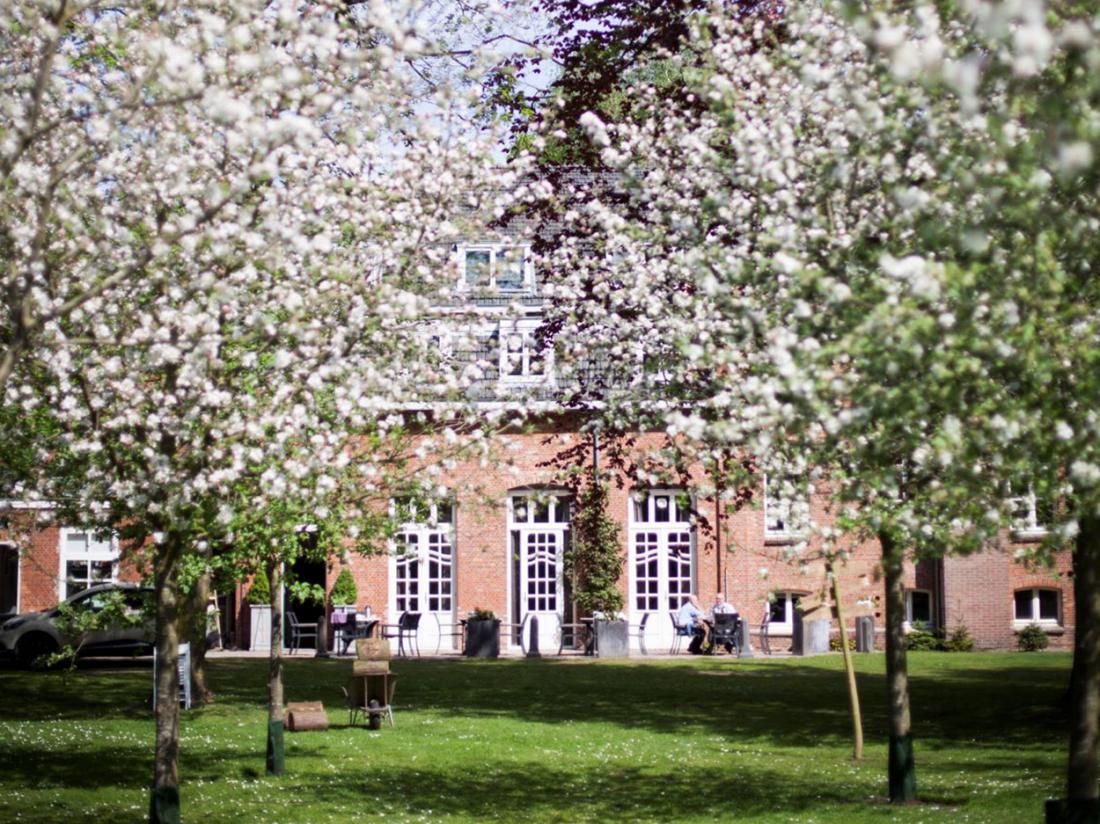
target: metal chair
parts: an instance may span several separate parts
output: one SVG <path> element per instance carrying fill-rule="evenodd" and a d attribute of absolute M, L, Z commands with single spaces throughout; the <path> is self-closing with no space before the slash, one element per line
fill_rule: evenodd
<path fill-rule="evenodd" d="M 566 648 L 574 650 L 580 647 L 588 654 L 591 641 L 586 635 L 589 631 L 589 627 L 582 622 L 565 622 L 559 614 L 557 618 L 556 639 L 558 643 L 558 655 L 561 656 Z"/>
<path fill-rule="evenodd" d="M 769 626 L 771 615 L 770 605 L 766 605 L 764 615 L 759 627 L 759 638 L 761 649 L 767 656 L 771 654 L 769 638 Z"/>
<path fill-rule="evenodd" d="M 741 652 L 740 643 L 740 619 L 736 613 L 715 613 L 713 617 L 713 628 L 711 640 L 713 649 L 722 646 L 729 652 L 736 649 L 739 656 Z"/>
<path fill-rule="evenodd" d="M 677 620 L 677 615 L 676 611 L 669 610 L 669 615 L 674 631 L 672 643 L 668 654 L 673 655 L 679 653 L 681 649 L 682 643 L 684 637 L 690 637 L 692 634 L 690 627 L 679 623 Z"/>
<path fill-rule="evenodd" d="M 301 648 L 301 644 L 304 639 L 312 640 L 315 647 L 317 642 L 318 632 L 318 623 L 305 623 L 299 622 L 296 615 L 292 610 L 287 610 L 287 616 L 290 630 L 289 651 L 293 654 Z"/>
<path fill-rule="evenodd" d="M 645 636 L 647 624 L 650 616 L 649 611 L 643 614 L 636 629 L 628 631 L 631 638 L 637 638 L 640 651 L 644 655 L 648 655 L 645 640 Z"/>
<path fill-rule="evenodd" d="M 397 624 L 382 624 L 381 638 L 398 638 L 398 655 L 406 656 L 406 638 L 408 641 L 410 650 L 414 651 L 418 658 L 420 654 L 418 633 L 421 616 L 420 612 L 403 612 L 400 617 Z"/>

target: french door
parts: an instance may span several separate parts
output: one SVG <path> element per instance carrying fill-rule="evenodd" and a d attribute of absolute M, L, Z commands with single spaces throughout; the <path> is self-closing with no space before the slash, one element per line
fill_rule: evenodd
<path fill-rule="evenodd" d="M 650 649 L 659 649 L 672 643 L 673 629 L 669 613 L 679 609 L 688 594 L 694 591 L 696 576 L 694 531 L 690 517 L 690 502 L 685 493 L 672 490 L 636 492 L 633 497 L 630 528 L 630 606 L 632 623 L 637 624 L 645 613 L 652 613 L 647 625 L 646 640 Z"/>
<path fill-rule="evenodd" d="M 524 643 L 529 642 L 530 618 L 537 617 L 539 624 L 539 649 L 556 649 L 559 627 L 568 609 L 562 571 L 563 557 L 569 534 L 570 502 L 564 494 L 531 494 L 510 496 L 509 513 L 512 596 L 510 606 L 510 620 L 517 625 L 526 621 Z M 513 645 L 519 645 L 520 639 L 514 634 L 507 639 Z"/>
<path fill-rule="evenodd" d="M 455 621 L 454 579 L 455 575 L 454 537 L 451 506 L 442 503 L 431 505 L 431 511 L 419 524 L 414 520 L 407 521 L 395 536 L 395 549 L 391 567 L 389 623 L 396 623 L 403 612 L 419 613 L 421 617 L 418 632 L 419 648 L 426 653 L 453 649 L 454 635 L 451 629 Z"/>

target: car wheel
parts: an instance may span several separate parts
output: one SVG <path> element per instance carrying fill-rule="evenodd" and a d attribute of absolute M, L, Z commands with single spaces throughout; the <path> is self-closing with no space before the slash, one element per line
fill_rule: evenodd
<path fill-rule="evenodd" d="M 20 664 L 26 668 L 36 667 L 36 662 L 43 656 L 56 652 L 59 645 L 49 636 L 43 633 L 33 633 L 23 637 L 19 642 L 17 649 L 17 656 Z"/>

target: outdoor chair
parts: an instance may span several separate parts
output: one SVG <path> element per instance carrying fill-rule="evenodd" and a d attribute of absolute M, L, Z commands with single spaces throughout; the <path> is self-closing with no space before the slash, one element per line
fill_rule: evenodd
<path fill-rule="evenodd" d="M 587 651 L 589 641 L 586 637 L 589 628 L 582 622 L 564 622 L 559 615 L 556 636 L 558 643 L 558 656 L 562 655 L 566 648 L 574 650 L 581 646 Z"/>
<path fill-rule="evenodd" d="M 670 611 L 668 612 L 674 630 L 672 643 L 670 647 L 669 654 L 674 655 L 680 652 L 682 643 L 684 637 L 691 637 L 692 633 L 691 628 L 686 625 L 680 624 L 677 620 L 677 611 Z"/>
<path fill-rule="evenodd" d="M 764 615 L 759 627 L 759 638 L 761 650 L 767 655 L 771 654 L 769 638 L 769 626 L 771 614 L 770 605 L 766 605 Z"/>
<path fill-rule="evenodd" d="M 318 623 L 303 623 L 298 621 L 297 617 L 293 611 L 288 611 L 287 616 L 290 630 L 289 649 L 292 654 L 297 652 L 301 647 L 303 640 L 312 640 L 315 647 L 318 635 Z"/>
<path fill-rule="evenodd" d="M 397 624 L 382 624 L 381 637 L 386 639 L 397 638 L 398 642 L 398 655 L 406 656 L 410 653 L 406 651 L 406 642 L 408 642 L 408 649 L 414 652 L 418 658 L 420 654 L 418 635 L 421 613 L 417 612 L 404 612 L 400 616 Z"/>
<path fill-rule="evenodd" d="M 713 628 L 711 640 L 712 647 L 716 649 L 720 646 L 725 647 L 728 653 L 736 649 L 739 656 L 741 651 L 740 646 L 740 619 L 736 613 L 715 613 L 713 617 Z"/>
<path fill-rule="evenodd" d="M 638 626 L 634 629 L 629 631 L 629 636 L 638 640 L 639 649 L 643 655 L 647 655 L 646 640 L 646 628 L 650 615 L 649 611 L 643 614 Z"/>

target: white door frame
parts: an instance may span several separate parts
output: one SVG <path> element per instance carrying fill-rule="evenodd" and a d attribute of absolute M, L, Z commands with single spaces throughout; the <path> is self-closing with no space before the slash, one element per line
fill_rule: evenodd
<path fill-rule="evenodd" d="M 571 528 L 571 498 L 568 492 L 558 489 L 518 489 L 509 492 L 507 500 L 507 572 L 509 621 L 516 626 L 525 620 L 529 614 L 539 617 L 539 644 L 541 649 L 557 649 L 559 624 L 564 620 L 565 602 L 563 567 L 564 552 Z M 505 642 L 508 646 L 517 647 L 512 633 L 508 633 Z M 518 593 L 518 615 L 515 601 Z"/>
<path fill-rule="evenodd" d="M 447 501 L 424 503 L 428 510 L 419 517 L 406 512 L 392 542 L 389 563 L 387 603 L 387 621 L 395 625 L 404 611 L 419 612 L 421 616 L 418 632 L 419 649 L 424 652 L 451 651 L 454 646 L 454 634 L 450 631 L 455 622 L 456 611 L 456 547 L 453 504 Z M 404 579 L 412 588 L 399 593 L 399 572 L 411 565 L 416 564 L 415 580 Z M 416 549 L 404 555 L 401 548 L 414 545 Z"/>
<path fill-rule="evenodd" d="M 673 632 L 668 613 L 680 608 L 688 592 L 696 592 L 698 570 L 695 528 L 691 517 L 692 501 L 685 489 L 636 489 L 630 497 L 629 514 L 628 576 L 629 586 L 628 612 L 634 625 L 639 623 L 645 611 L 650 613 L 646 631 L 647 649 L 658 650 L 671 645 Z M 644 571 L 639 569 L 638 549 L 645 551 Z M 638 639 L 631 638 L 632 647 L 638 648 Z M 671 565 L 675 560 L 678 567 L 674 575 Z"/>

